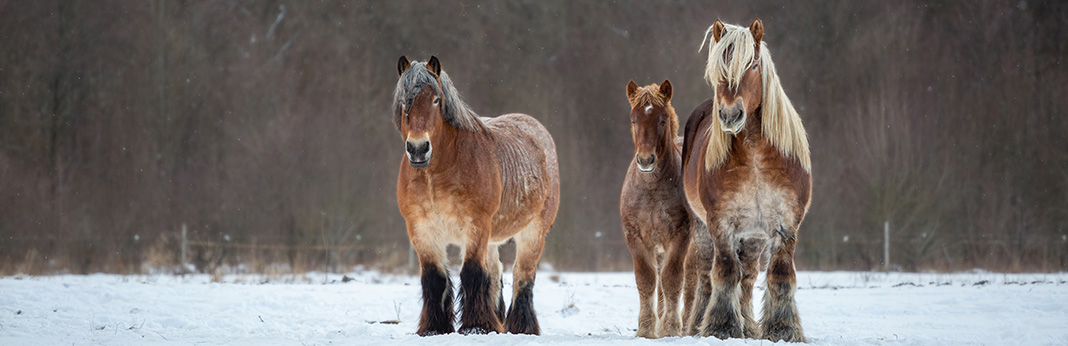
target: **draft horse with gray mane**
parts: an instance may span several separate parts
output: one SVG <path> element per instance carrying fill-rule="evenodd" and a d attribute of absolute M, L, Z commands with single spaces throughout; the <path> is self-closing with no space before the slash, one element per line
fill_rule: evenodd
<path fill-rule="evenodd" d="M 686 124 L 684 147 L 684 188 L 689 205 L 708 227 L 715 250 L 710 297 L 699 329 L 700 334 L 726 338 L 754 337 L 776 341 L 805 342 L 795 299 L 796 284 L 794 257 L 799 227 L 809 207 L 811 190 L 811 168 L 807 136 L 799 116 L 783 89 L 763 37 L 763 24 L 758 18 L 748 28 L 724 24 L 717 20 L 709 30 L 712 34 L 705 74 L 716 93 L 694 110 Z M 767 265 L 766 286 L 760 323 L 754 322 L 751 299 L 757 272 Z"/>
<path fill-rule="evenodd" d="M 679 312 L 679 300 L 683 282 L 684 264 L 694 223 L 682 189 L 681 152 L 682 138 L 677 135 L 679 126 L 677 116 L 671 104 L 672 88 L 670 81 L 666 80 L 659 85 L 653 84 L 640 88 L 633 80 L 627 84 L 627 97 L 631 107 L 629 114 L 635 154 L 628 168 L 620 198 L 620 214 L 626 243 L 632 255 L 635 277 L 640 299 L 637 337 L 654 338 L 680 335 L 682 323 Z"/>
<path fill-rule="evenodd" d="M 514 333 L 539 334 L 540 330 L 532 302 L 536 267 L 543 249 L 545 237 L 556 216 L 559 203 L 559 174 L 555 145 L 548 131 L 530 115 L 509 114 L 494 118 L 480 118 L 462 99 L 435 56 L 424 62 L 411 62 L 403 56 L 398 61 L 399 80 L 394 93 L 393 120 L 404 141 L 405 153 L 399 170 L 397 190 L 398 206 L 406 222 L 408 235 L 420 262 L 423 303 L 417 334 L 424 336 L 455 332 L 452 285 L 447 268 L 446 247 L 451 244 L 461 248 L 463 263 L 460 275 L 461 333 Z M 506 315 L 503 297 L 499 246 L 513 238 L 516 244 L 512 301 Z"/>

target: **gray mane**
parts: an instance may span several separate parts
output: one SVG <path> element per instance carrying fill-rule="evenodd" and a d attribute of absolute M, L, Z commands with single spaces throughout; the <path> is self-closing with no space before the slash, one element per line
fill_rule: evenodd
<path fill-rule="evenodd" d="M 400 132 L 401 118 L 405 107 L 410 107 L 416 95 L 425 87 L 430 87 L 441 99 L 442 116 L 445 121 L 456 129 L 474 132 L 485 132 L 485 126 L 474 111 L 462 100 L 446 72 L 441 71 L 440 86 L 435 75 L 426 68 L 426 62 L 412 62 L 411 66 L 401 75 L 394 92 L 393 109 L 393 121 L 396 128 Z"/>

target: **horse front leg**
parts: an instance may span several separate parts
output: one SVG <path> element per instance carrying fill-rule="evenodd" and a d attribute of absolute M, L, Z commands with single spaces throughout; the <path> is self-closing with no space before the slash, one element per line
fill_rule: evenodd
<path fill-rule="evenodd" d="M 685 232 L 670 243 L 664 257 L 664 263 L 659 276 L 659 288 L 663 293 L 664 298 L 659 333 L 660 337 L 681 336 L 682 320 L 679 313 L 679 303 L 683 282 L 684 265 L 691 236 Z"/>
<path fill-rule="evenodd" d="M 454 299 L 452 285 L 449 275 L 445 265 L 446 261 L 445 244 L 438 244 L 426 240 L 437 238 L 426 234 L 427 230 L 421 230 L 412 229 L 409 225 L 409 236 L 414 249 L 417 254 L 421 267 L 421 282 L 423 305 L 421 312 L 417 334 L 421 336 L 427 336 L 451 333 L 455 331 L 453 323 L 455 319 L 453 304 Z"/>
<path fill-rule="evenodd" d="M 721 339 L 743 337 L 743 321 L 740 305 L 740 282 L 742 274 L 742 269 L 736 251 L 730 238 L 730 232 L 735 231 L 712 220 L 717 220 L 711 215 L 706 219 L 710 221 L 708 226 L 715 246 L 715 257 L 711 281 L 712 294 L 702 322 L 704 325 L 701 329 L 701 336 L 714 336 Z"/>
<path fill-rule="evenodd" d="M 754 318 L 752 299 L 754 286 L 760 267 L 760 258 L 765 250 L 767 245 L 767 237 L 762 233 L 757 233 L 757 236 L 740 239 L 737 245 L 738 256 L 742 267 L 740 307 L 741 307 L 741 314 L 744 321 L 744 336 L 747 338 L 754 338 L 758 336 L 760 331 L 757 323 Z"/>
<path fill-rule="evenodd" d="M 658 338 L 657 330 L 658 318 L 655 310 L 656 306 L 654 299 L 657 283 L 657 273 L 655 267 L 655 260 L 646 246 L 638 240 L 632 240 L 628 237 L 628 244 L 632 253 L 634 274 L 640 302 L 639 308 L 638 325 L 636 336 L 644 338 Z M 639 243 L 631 245 L 631 241 Z"/>
<path fill-rule="evenodd" d="M 491 260 L 489 254 L 497 251 L 489 251 L 490 222 L 486 221 L 476 225 L 473 230 L 469 232 L 465 252 L 464 260 L 460 275 L 461 285 L 461 327 L 459 332 L 463 334 L 485 334 L 491 332 L 503 333 L 504 330 L 497 314 L 497 306 L 499 289 L 494 290 L 494 280 L 491 276 L 491 267 L 498 265 L 499 258 Z"/>
<path fill-rule="evenodd" d="M 775 232 L 782 238 L 772 250 L 771 259 L 767 270 L 766 281 L 767 288 L 764 295 L 763 315 L 761 319 L 761 338 L 773 341 L 806 342 L 801 325 L 795 299 L 796 285 L 796 279 L 793 259 L 797 238 L 796 227 L 792 231 L 786 227 L 782 227 Z"/>

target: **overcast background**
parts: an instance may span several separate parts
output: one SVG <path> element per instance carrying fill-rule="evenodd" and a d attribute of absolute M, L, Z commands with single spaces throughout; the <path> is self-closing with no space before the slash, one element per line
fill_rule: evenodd
<path fill-rule="evenodd" d="M 803 270 L 882 269 L 884 222 L 890 225 L 891 269 L 916 270 L 1062 271 L 1068 269 L 1068 71 L 1062 62 L 1068 51 L 1068 2 L 797 1 L 793 2 L 643 1 L 440 1 L 0 1 L 0 273 L 105 272 L 136 273 L 177 265 L 183 224 L 188 228 L 189 261 L 202 271 L 224 268 L 259 271 L 347 270 L 357 265 L 388 270 L 407 269 L 409 245 L 395 197 L 396 175 L 403 156 L 402 140 L 392 126 L 389 110 L 399 55 L 422 61 L 436 54 L 468 103 L 484 117 L 520 111 L 539 119 L 553 135 L 559 152 L 563 197 L 542 261 L 567 270 L 630 270 L 630 258 L 619 226 L 618 197 L 632 150 L 624 85 L 631 79 L 643 85 L 670 79 L 675 87 L 672 102 L 683 123 L 693 108 L 713 93 L 701 78 L 706 54 L 697 50 L 706 29 L 717 19 L 746 26 L 757 16 L 764 21 L 766 40 L 785 88 L 803 118 L 811 143 L 814 184 L 811 210 L 801 227 L 797 266 Z"/>

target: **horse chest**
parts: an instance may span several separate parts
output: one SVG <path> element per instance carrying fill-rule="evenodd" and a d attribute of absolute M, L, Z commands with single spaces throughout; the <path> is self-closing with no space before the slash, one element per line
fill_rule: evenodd
<path fill-rule="evenodd" d="M 646 189 L 638 188 L 630 190 L 621 197 L 624 201 L 623 220 L 626 232 L 639 232 L 627 236 L 636 236 L 656 243 L 660 243 L 674 238 L 677 233 L 686 231 L 687 214 L 684 197 L 676 193 L 668 192 L 676 189 Z"/>
<path fill-rule="evenodd" d="M 419 237 L 433 238 L 433 243 L 447 243 L 458 244 L 462 243 L 464 231 L 471 228 L 473 221 L 469 207 L 470 201 L 464 200 L 454 191 L 456 187 L 441 181 L 435 182 L 434 178 L 429 178 L 415 182 L 409 186 L 410 190 L 409 197 L 414 200 L 404 214 L 406 220 L 414 223 L 423 233 Z"/>
<path fill-rule="evenodd" d="M 777 228 L 783 224 L 792 224 L 795 216 L 791 214 L 795 203 L 792 192 L 779 180 L 783 173 L 762 163 L 764 158 L 759 151 L 755 151 L 748 159 L 728 168 L 723 179 L 727 183 L 722 185 L 716 208 L 723 226 L 741 231 L 766 232 Z"/>

